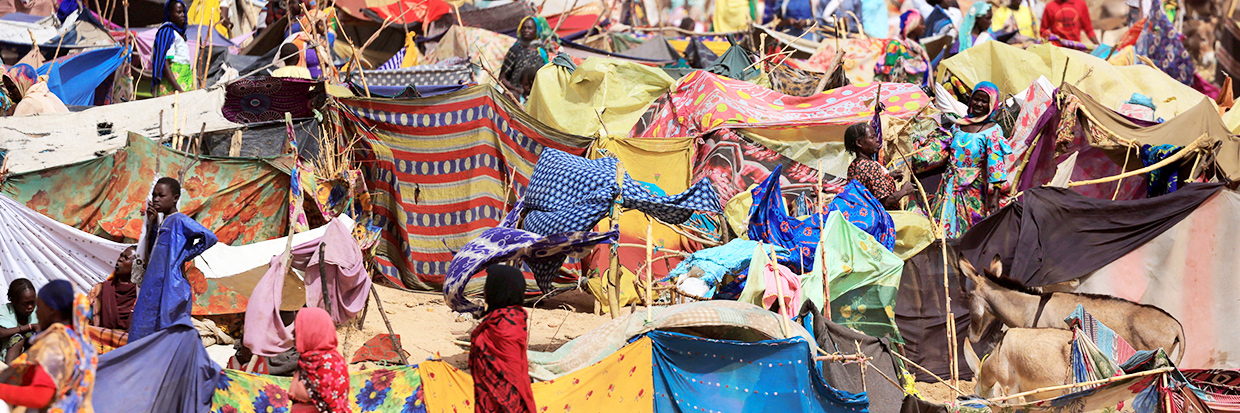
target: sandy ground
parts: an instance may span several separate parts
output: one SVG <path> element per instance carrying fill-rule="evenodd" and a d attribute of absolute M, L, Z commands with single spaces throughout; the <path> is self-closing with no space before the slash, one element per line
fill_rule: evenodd
<path fill-rule="evenodd" d="M 409 357 L 410 363 L 417 363 L 436 356 L 458 368 L 467 369 L 468 348 L 458 343 L 468 341 L 470 331 L 476 323 L 469 317 L 458 317 L 445 305 L 441 293 L 408 292 L 383 286 L 376 286 L 382 301 L 382 306 Z M 593 315 L 593 297 L 583 291 L 570 291 L 540 302 L 535 308 L 529 309 L 531 316 L 530 348 L 539 351 L 549 351 L 609 321 L 609 315 Z M 387 332 L 384 322 L 371 296 L 362 329 L 346 327 L 340 329 L 342 353 L 348 358 L 366 341 L 378 334 Z M 917 388 L 924 399 L 940 402 L 956 399 L 954 392 L 945 385 L 937 383 L 917 383 Z M 959 387 L 966 392 L 971 392 L 974 386 L 972 382 L 961 382 Z M 353 370 L 372 367 L 369 363 L 350 365 Z"/>

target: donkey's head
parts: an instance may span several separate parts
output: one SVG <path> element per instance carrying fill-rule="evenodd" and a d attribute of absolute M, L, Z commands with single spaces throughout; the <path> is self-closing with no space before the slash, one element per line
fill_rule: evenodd
<path fill-rule="evenodd" d="M 991 279 L 997 279 L 1002 276 L 1002 264 L 996 255 L 992 260 L 988 273 L 984 275 L 979 273 L 968 260 L 962 257 L 959 260 L 960 273 L 972 284 L 971 288 L 962 282 L 961 287 L 966 293 L 969 299 L 970 317 L 969 340 L 975 343 L 979 341 L 985 329 L 995 318 L 993 311 L 990 311 L 989 303 L 984 293 L 986 289 L 994 287 Z"/>

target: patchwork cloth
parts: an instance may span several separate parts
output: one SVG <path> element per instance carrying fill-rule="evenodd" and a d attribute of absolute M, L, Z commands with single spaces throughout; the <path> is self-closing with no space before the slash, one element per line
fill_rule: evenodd
<path fill-rule="evenodd" d="M 480 304 L 466 298 L 466 286 L 473 276 L 495 262 L 522 259 L 531 269 L 540 292 L 551 292 L 553 277 L 568 256 L 579 257 L 590 251 L 594 245 L 614 240 L 618 235 L 618 230 L 614 229 L 604 233 L 585 231 L 563 232 L 544 237 L 534 233 L 514 228 L 523 205 L 519 202 L 498 227 L 486 230 L 477 238 L 466 244 L 453 258 L 449 266 L 443 289 L 446 303 L 456 312 L 474 312 L 483 308 Z"/>
<path fill-rule="evenodd" d="M 356 363 L 369 361 L 372 362 L 384 363 L 388 365 L 400 365 L 401 361 L 400 353 L 408 354 L 400 344 L 400 335 L 394 335 L 395 345 L 393 342 L 393 336 L 388 334 L 378 334 L 365 342 L 354 354 L 349 363 Z"/>
<path fill-rule="evenodd" d="M 224 117 L 230 121 L 238 123 L 253 123 L 283 120 L 287 112 L 294 118 L 304 118 L 312 115 L 311 101 L 314 95 L 322 92 L 321 84 L 312 80 L 304 79 L 258 76 L 252 76 L 233 81 L 226 86 L 225 98 L 222 110 Z"/>
<path fill-rule="evenodd" d="M 352 412 L 409 413 L 425 413 L 427 408 L 423 394 L 423 382 L 417 365 L 364 370 L 350 373 L 349 403 Z M 217 383 L 211 406 L 211 412 L 250 413 L 289 412 L 291 401 L 287 392 L 292 378 L 247 373 L 224 368 Z"/>
<path fill-rule="evenodd" d="M 547 235 L 586 230 L 592 227 L 607 214 L 615 197 L 621 195 L 621 207 L 637 209 L 670 224 L 685 223 L 696 211 L 722 213 L 722 205 L 708 179 L 701 180 L 679 195 L 657 196 L 626 173 L 622 187 L 617 187 L 615 179 L 618 162 L 616 158 L 587 159 L 549 148 L 543 151 L 532 176 L 524 200 L 528 213 L 524 220 L 523 228 L 537 234 Z"/>
<path fill-rule="evenodd" d="M 1068 325 L 1078 329 L 1102 352 L 1117 363 L 1123 364 L 1137 352 L 1126 340 L 1119 336 L 1116 332 L 1099 321 L 1086 311 L 1083 306 L 1078 304 L 1077 308 L 1064 320 Z"/>

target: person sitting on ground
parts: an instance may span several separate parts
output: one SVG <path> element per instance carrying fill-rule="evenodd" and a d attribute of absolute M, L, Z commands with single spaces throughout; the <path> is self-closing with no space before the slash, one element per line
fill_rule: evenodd
<path fill-rule="evenodd" d="M 137 286 L 131 279 L 134 260 L 136 256 L 136 246 L 130 246 L 123 251 L 117 260 L 113 274 L 105 281 L 94 286 L 88 295 L 93 312 L 92 325 L 107 329 L 128 331 L 135 301 L 138 294 Z"/>
<path fill-rule="evenodd" d="M 1059 39 L 1075 42 L 1081 42 L 1081 33 L 1085 32 L 1091 42 L 1099 44 L 1098 40 L 1093 28 L 1087 4 L 1082 0 L 1050 0 L 1045 5 L 1042 18 L 1041 34 L 1043 38 L 1051 39 L 1052 34 Z"/>
<path fill-rule="evenodd" d="M 285 43 L 280 47 L 279 52 L 280 59 L 282 60 L 283 66 L 272 71 L 272 76 L 277 77 L 311 79 L 311 73 L 307 68 L 299 66 L 301 59 L 301 51 L 295 43 Z"/>
<path fill-rule="evenodd" d="M 193 327 L 190 315 L 193 291 L 183 272 L 184 264 L 205 251 L 217 242 L 216 235 L 193 219 L 177 211 L 181 188 L 179 181 L 169 177 L 158 179 L 152 190 L 151 197 L 145 212 L 145 225 L 139 241 L 140 257 L 146 257 L 144 274 L 138 283 L 140 288 L 132 315 L 128 341 L 135 342 L 146 336 L 174 325 Z"/>
<path fill-rule="evenodd" d="M 24 350 L 23 343 L 38 332 L 38 321 L 35 309 L 37 300 L 33 284 L 27 278 L 19 278 L 12 281 L 9 286 L 7 296 L 10 302 L 0 307 L 0 358 L 7 363 L 17 358 Z"/>
<path fill-rule="evenodd" d="M 300 310 L 294 323 L 294 339 L 296 348 L 299 353 L 298 368 L 289 387 L 289 397 L 294 403 L 289 413 L 310 413 L 314 412 L 351 413 L 349 397 L 349 377 L 345 360 L 338 350 L 335 326 L 329 314 L 321 308 L 311 307 Z"/>
<path fill-rule="evenodd" d="M 83 334 L 89 309 L 89 303 L 84 295 L 74 293 L 72 284 L 64 280 L 53 280 L 38 291 L 37 298 L 37 312 L 41 332 L 30 340 L 29 350 L 11 363 L 9 367 L 0 373 L 0 399 L 11 405 L 44 411 L 73 413 L 93 411 L 91 394 L 93 390 L 97 360 L 96 353 Z"/>
<path fill-rule="evenodd" d="M 488 267 L 484 286 L 485 314 L 480 323 L 471 334 L 471 346 L 469 356 L 469 369 L 474 378 L 475 412 L 536 412 L 528 368 L 528 315 L 522 307 L 525 289 L 525 278 L 519 269 L 511 266 L 495 264 Z"/>
<path fill-rule="evenodd" d="M 904 174 L 899 170 L 888 172 L 885 167 L 875 160 L 882 144 L 881 140 L 867 122 L 852 124 L 845 132 L 844 143 L 846 150 L 856 156 L 847 169 L 848 179 L 857 181 L 868 190 L 874 197 L 880 201 L 885 209 L 892 210 L 899 209 L 901 200 L 913 193 L 915 189 L 911 181 L 907 182 L 897 190 L 895 181 Z"/>

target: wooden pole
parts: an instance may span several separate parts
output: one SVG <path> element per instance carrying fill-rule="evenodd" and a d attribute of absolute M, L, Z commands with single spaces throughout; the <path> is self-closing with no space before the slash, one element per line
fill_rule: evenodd
<path fill-rule="evenodd" d="M 646 283 L 645 287 L 646 297 L 647 316 L 646 321 L 651 323 L 652 319 L 652 307 L 654 302 L 652 289 L 653 279 L 652 271 L 653 263 L 653 218 L 649 219 L 646 235 Z"/>
<path fill-rule="evenodd" d="M 607 284 L 608 288 L 609 312 L 613 319 L 618 318 L 619 300 L 620 293 L 619 288 L 621 279 L 618 247 L 619 249 L 619 240 L 616 242 L 612 243 L 610 250 L 610 265 Z M 620 199 L 617 199 L 612 202 L 610 217 L 611 225 L 618 228 L 621 215 L 619 203 Z M 622 161 L 617 160 L 616 175 L 616 182 L 619 188 L 622 197 L 624 170 L 624 166 Z"/>
<path fill-rule="evenodd" d="M 377 308 L 385 324 L 386 328 L 389 332 L 389 337 L 393 346 L 400 357 L 401 361 L 404 365 L 409 365 L 409 362 L 405 353 L 399 343 L 396 339 L 396 335 L 388 317 L 383 307 L 381 300 L 373 283 L 372 284 L 370 290 L 376 302 Z"/>
<path fill-rule="evenodd" d="M 962 391 L 956 386 L 948 383 L 941 378 L 936 375 L 923 367 L 899 354 L 900 353 L 894 351 L 890 353 L 895 356 L 926 373 L 937 380 L 940 383 L 946 385 L 954 391 L 961 396 L 967 396 L 969 395 Z"/>
<path fill-rule="evenodd" d="M 785 295 L 782 284 L 779 279 L 777 259 L 774 246 L 773 244 L 770 253 L 770 261 L 768 265 L 775 272 L 775 276 L 777 291 L 777 296 L 779 307 L 779 315 L 781 323 L 781 328 L 785 339 L 790 337 L 789 319 L 785 302 Z"/>
<path fill-rule="evenodd" d="M 553 34 L 557 33 L 558 30 L 566 19 L 568 14 L 577 6 L 578 0 L 574 0 L 574 1 L 570 7 L 561 13 L 555 27 L 553 29 Z M 518 27 L 518 31 L 521 29 Z M 518 36 L 521 34 L 518 32 Z"/>
<path fill-rule="evenodd" d="M 1175 367 L 1165 367 L 1156 369 L 1102 379 L 1084 382 L 1046 387 L 988 400 L 991 402 L 998 402 L 1026 396 L 1038 393 L 1062 390 L 1081 387 L 1089 387 L 1124 380 L 1158 374 L 1169 372 L 1175 370 Z"/>
<path fill-rule="evenodd" d="M 825 212 L 824 179 L 823 162 L 820 158 L 818 165 L 818 188 L 817 193 L 818 197 L 817 208 L 814 212 L 820 216 L 820 234 L 817 253 L 816 251 L 816 260 L 825 260 L 825 252 L 823 248 L 826 239 L 824 229 L 827 216 Z M 831 318 L 830 291 L 829 283 L 825 274 L 825 261 L 819 261 L 819 266 L 824 269 L 822 276 L 823 288 L 823 304 L 822 313 L 829 321 Z"/>
<path fill-rule="evenodd" d="M 1197 145 L 1195 140 L 1194 143 L 1182 149 L 1171 156 L 1157 163 L 1147 167 L 1113 176 L 1090 180 L 1085 181 L 1073 182 L 1068 183 L 1068 187 L 1072 187 L 1110 182 L 1128 177 L 1147 173 L 1151 171 L 1159 169 L 1177 161 L 1185 156 L 1189 153 L 1197 150 Z"/>
<path fill-rule="evenodd" d="M 319 247 L 319 270 L 320 282 L 322 289 L 322 299 L 324 304 L 324 308 L 330 315 L 332 312 L 331 303 L 327 284 L 326 266 L 324 254 L 325 244 L 326 243 L 320 242 Z M 398 347 L 397 351 L 400 351 Z"/>

